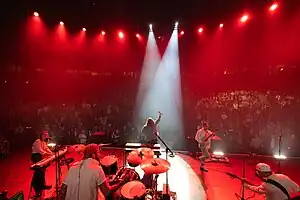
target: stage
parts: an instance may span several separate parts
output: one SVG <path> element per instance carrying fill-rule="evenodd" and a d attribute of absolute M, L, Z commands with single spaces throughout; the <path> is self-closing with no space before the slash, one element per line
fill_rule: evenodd
<path fill-rule="evenodd" d="M 231 172 L 241 176 L 244 162 L 242 157 L 238 156 L 229 156 L 230 164 L 218 163 L 207 163 L 208 172 L 201 172 L 199 168 L 200 164 L 200 161 L 186 154 L 177 152 L 175 157 L 168 159 L 171 165 L 169 172 L 169 183 L 171 191 L 176 192 L 178 200 L 202 200 L 206 199 L 211 200 L 231 200 L 236 199 L 235 193 L 240 194 L 241 186 L 240 181 L 237 180 L 233 180 L 224 173 L 227 172 Z M 7 190 L 10 196 L 23 189 L 25 195 L 25 199 L 28 199 L 31 179 L 33 172 L 29 170 L 30 162 L 30 148 L 28 150 L 13 154 L 6 158 L 0 159 L 0 191 Z M 254 175 L 254 166 L 259 162 L 265 162 L 271 165 L 276 173 L 278 164 L 274 159 L 252 156 L 246 158 L 246 178 L 247 178 L 254 183 L 259 184 L 259 180 Z M 299 184 L 300 180 L 298 169 L 300 165 L 300 160 L 295 159 L 291 160 L 286 160 L 281 162 L 281 171 L 289 176 Z M 103 149 L 103 155 L 110 155 L 114 154 L 118 159 L 118 165 L 123 167 L 123 151 L 120 149 Z M 53 188 L 55 185 L 55 166 L 53 163 L 47 170 L 46 176 L 47 184 L 52 184 Z M 158 179 L 158 190 L 162 190 L 165 179 L 165 174 L 161 174 Z M 67 155 L 67 157 L 74 157 L 76 161 L 80 159 L 81 155 L 77 153 L 72 153 Z M 52 195 L 55 189 L 45 192 L 45 197 L 48 197 Z M 67 171 L 67 167 L 65 165 L 62 169 L 62 180 Z M 253 192 L 245 191 L 245 197 L 249 197 L 253 195 Z M 136 170 L 142 178 L 143 174 L 141 169 L 137 168 Z M 260 196 L 256 195 L 251 199 L 264 199 Z M 160 158 L 165 158 L 164 153 Z"/>

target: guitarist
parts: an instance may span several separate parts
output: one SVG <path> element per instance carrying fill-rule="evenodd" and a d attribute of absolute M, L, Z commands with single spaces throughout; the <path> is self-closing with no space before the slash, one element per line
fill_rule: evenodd
<path fill-rule="evenodd" d="M 264 163 L 260 163 L 256 165 L 255 174 L 259 179 L 263 181 L 261 185 L 259 186 L 254 186 L 250 184 L 244 182 L 244 185 L 246 188 L 259 194 L 265 195 L 265 199 L 268 200 L 281 200 L 296 199 L 300 198 L 298 197 L 291 198 L 290 196 L 291 194 L 300 192 L 300 189 L 298 185 L 287 176 L 282 174 L 277 174 L 273 173 L 269 165 L 268 165 Z"/>
<path fill-rule="evenodd" d="M 205 165 L 205 161 L 206 159 L 210 159 L 210 155 L 208 151 L 211 145 L 211 137 L 215 136 L 216 135 L 209 130 L 208 129 L 208 124 L 207 122 L 203 122 L 202 124 L 202 128 L 199 130 L 198 130 L 196 134 L 195 139 L 198 143 L 198 145 L 202 153 L 202 155 L 200 158 L 201 165 L 200 170 L 203 171 L 207 172 L 207 169 L 203 166 Z"/>

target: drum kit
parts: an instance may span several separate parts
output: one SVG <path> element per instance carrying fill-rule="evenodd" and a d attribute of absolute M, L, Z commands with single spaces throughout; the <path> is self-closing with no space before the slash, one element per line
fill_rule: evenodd
<path fill-rule="evenodd" d="M 158 200 L 162 199 L 162 195 L 157 190 L 157 181 L 158 175 L 167 172 L 170 168 L 170 164 L 167 160 L 159 158 L 154 158 L 154 151 L 150 148 L 139 148 L 134 150 L 129 153 L 126 159 L 129 167 L 124 166 L 118 170 L 118 158 L 113 155 L 109 155 L 105 156 L 100 159 L 100 164 L 102 167 L 105 174 L 108 178 L 111 185 L 119 182 L 125 180 L 127 181 L 119 190 L 115 192 L 113 199 L 116 200 Z M 144 172 L 144 176 L 142 180 L 134 168 L 139 166 Z M 75 151 L 79 153 L 84 151 L 84 145 L 78 145 L 74 147 Z"/>
<path fill-rule="evenodd" d="M 113 175 L 114 170 L 116 165 L 116 158 L 113 156 L 107 156 L 100 160 L 100 163 L 106 173 L 107 177 L 108 176 L 114 175 L 109 182 L 110 184 L 114 184 L 121 181 L 126 179 L 127 181 L 115 194 L 114 199 L 119 200 L 158 200 L 162 198 L 157 189 L 157 179 L 158 175 L 167 172 L 170 168 L 170 163 L 166 160 L 159 158 L 154 158 L 154 152 L 149 148 L 140 148 L 130 152 L 126 159 L 128 163 L 129 167 L 122 167 Z M 150 187 L 141 179 L 139 175 L 134 169 L 139 166 L 144 172 L 144 177 L 150 177 L 151 181 Z M 153 179 L 154 175 L 156 177 L 154 181 Z"/>

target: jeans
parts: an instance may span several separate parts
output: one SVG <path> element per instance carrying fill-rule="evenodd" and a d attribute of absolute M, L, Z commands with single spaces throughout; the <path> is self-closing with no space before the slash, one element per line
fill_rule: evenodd
<path fill-rule="evenodd" d="M 32 186 L 35 191 L 37 194 L 41 193 L 44 188 L 45 184 L 45 168 L 38 168 L 34 170 L 34 172 L 32 180 Z M 37 153 L 35 153 L 31 155 L 31 161 L 34 163 L 36 163 L 42 160 L 43 159 L 41 154 Z"/>
<path fill-rule="evenodd" d="M 204 147 L 200 147 L 201 153 L 202 151 L 202 156 L 200 158 L 201 165 L 202 167 L 205 163 L 205 160 L 210 158 L 210 155 L 208 151 L 208 148 Z"/>

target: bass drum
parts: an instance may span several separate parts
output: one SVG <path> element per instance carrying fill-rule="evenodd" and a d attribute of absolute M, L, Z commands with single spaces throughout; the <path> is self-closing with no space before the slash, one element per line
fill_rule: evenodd
<path fill-rule="evenodd" d="M 110 155 L 108 156 L 106 156 L 101 159 L 100 160 L 101 167 L 102 167 L 104 172 L 107 176 L 116 174 L 116 173 L 118 169 L 118 161 L 117 163 L 118 159 L 114 156 Z"/>

